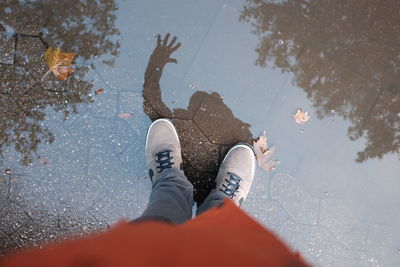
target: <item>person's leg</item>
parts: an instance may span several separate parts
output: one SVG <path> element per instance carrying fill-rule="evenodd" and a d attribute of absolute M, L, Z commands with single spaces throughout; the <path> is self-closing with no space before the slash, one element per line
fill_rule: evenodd
<path fill-rule="evenodd" d="M 167 221 L 173 223 L 182 223 L 191 218 L 193 202 L 193 186 L 184 175 L 181 154 L 181 149 L 178 136 L 175 128 L 170 120 L 166 119 L 158 119 L 152 123 L 147 133 L 145 154 L 150 178 L 153 184 L 149 202 L 147 207 L 142 216 L 133 222 L 138 222 L 148 220 L 156 220 Z"/>
<path fill-rule="evenodd" d="M 139 218 L 134 221 L 137 222 L 147 220 L 159 220 L 179 224 L 177 223 L 182 223 L 192 218 L 193 194 L 193 186 L 180 171 L 173 169 L 169 169 L 164 171 L 153 184 L 149 202 L 147 208 Z"/>
<path fill-rule="evenodd" d="M 204 201 L 198 208 L 196 214 L 198 215 L 214 207 L 222 205 L 225 198 L 227 198 L 227 196 L 223 193 L 215 189 L 213 189 Z"/>
<path fill-rule="evenodd" d="M 227 198 L 231 199 L 236 205 L 241 206 L 248 194 L 254 177 L 255 167 L 255 157 L 252 149 L 248 144 L 239 143 L 230 149 L 221 164 L 216 180 L 216 186 L 210 193 L 203 203 L 199 207 L 197 211 L 197 215 L 202 213 L 213 207 L 221 205 L 226 197 Z"/>

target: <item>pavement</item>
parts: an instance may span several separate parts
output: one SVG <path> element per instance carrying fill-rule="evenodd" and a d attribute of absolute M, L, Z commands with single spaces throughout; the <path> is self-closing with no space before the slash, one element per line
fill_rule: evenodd
<path fill-rule="evenodd" d="M 207 195 L 220 162 L 229 147 L 239 141 L 253 142 L 266 130 L 269 144 L 277 149 L 274 156 L 280 163 L 272 172 L 257 168 L 254 184 L 243 209 L 304 256 L 307 261 L 316 266 L 400 266 L 400 174 L 399 153 L 400 135 L 399 42 L 400 30 L 396 12 L 400 5 L 395 1 L 334 3 L 285 1 L 280 4 L 273 1 L 138 1 L 77 1 L 58 0 L 17 1 L 9 0 L 0 3 L 0 101 L 1 105 L 0 138 L 0 253 L 4 254 L 15 249 L 41 245 L 51 240 L 67 238 L 109 228 L 121 218 L 134 219 L 145 209 L 151 189 L 144 158 L 145 134 L 152 120 L 159 117 L 170 117 L 176 126 L 182 143 L 186 174 L 195 186 L 195 198 L 199 203 Z M 48 47 L 60 47 L 63 52 L 75 52 L 74 73 L 65 81 L 59 81 L 49 72 L 43 55 Z M 157 45 L 156 35 L 169 33 L 183 45 L 171 55 L 178 63 L 166 63 L 161 76 L 153 75 L 159 65 L 149 59 Z M 298 108 L 309 113 L 310 120 L 303 124 L 296 123 L 293 116 Z M 149 82 L 144 86 L 145 74 Z"/>

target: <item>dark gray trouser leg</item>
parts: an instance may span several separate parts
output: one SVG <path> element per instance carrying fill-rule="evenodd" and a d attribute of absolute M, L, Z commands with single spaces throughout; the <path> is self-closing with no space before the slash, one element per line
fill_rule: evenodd
<path fill-rule="evenodd" d="M 216 206 L 220 206 L 222 205 L 225 198 L 227 198 L 227 195 L 217 190 L 213 189 L 204 201 L 198 208 L 197 211 L 197 215 L 198 215 L 206 211 L 211 208 L 215 207 Z"/>
<path fill-rule="evenodd" d="M 193 194 L 193 185 L 190 183 L 182 172 L 175 169 L 165 169 L 154 184 L 153 184 L 149 202 L 147 208 L 139 218 L 133 221 L 136 222 L 151 220 L 158 220 L 165 221 L 177 224 L 182 223 L 192 218 Z"/>

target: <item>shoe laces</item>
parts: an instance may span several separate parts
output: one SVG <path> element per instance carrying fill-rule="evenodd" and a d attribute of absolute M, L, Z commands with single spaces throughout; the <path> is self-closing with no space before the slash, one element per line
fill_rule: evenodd
<path fill-rule="evenodd" d="M 242 179 L 234 173 L 228 172 L 228 177 L 229 178 L 225 179 L 226 184 L 224 183 L 222 184 L 223 188 L 218 189 L 232 199 L 237 195 L 234 193 L 238 192 L 238 190 L 240 186 L 240 182 Z"/>
<path fill-rule="evenodd" d="M 161 173 L 164 169 L 171 168 L 174 163 L 175 162 L 171 162 L 172 157 L 173 158 L 170 154 L 171 151 L 172 153 L 172 150 L 165 150 L 155 154 L 157 158 L 156 163 L 157 163 L 160 165 L 156 167 L 160 169 L 157 173 Z"/>

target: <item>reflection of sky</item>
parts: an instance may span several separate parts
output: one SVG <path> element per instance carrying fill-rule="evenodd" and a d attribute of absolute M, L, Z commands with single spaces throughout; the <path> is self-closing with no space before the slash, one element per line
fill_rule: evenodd
<path fill-rule="evenodd" d="M 154 34 L 170 32 L 177 36 L 183 47 L 174 54 L 178 61 L 178 65 L 169 64 L 164 71 L 161 86 L 164 102 L 171 108 L 185 108 L 192 94 L 198 90 L 221 93 L 225 103 L 240 120 L 251 124 L 252 135 L 257 136 L 265 129 L 271 143 L 277 146 L 277 157 L 281 163 L 276 171 L 269 176 L 285 172 L 291 176 L 314 198 L 324 207 L 325 199 L 341 202 L 360 223 L 397 225 L 400 221 L 398 210 L 400 205 L 399 180 L 400 168 L 397 155 L 387 155 L 382 159 L 369 160 L 361 164 L 354 162 L 358 152 L 364 148 L 364 140 L 350 141 L 347 135 L 348 122 L 334 114 L 322 120 L 317 119 L 314 109 L 302 89 L 292 85 L 292 75 L 271 67 L 261 68 L 255 66 L 257 39 L 251 32 L 251 26 L 238 20 L 243 1 L 225 4 L 221 1 L 206 1 L 146 2 L 120 2 L 118 26 L 123 38 L 116 68 L 110 69 L 99 69 L 99 73 L 109 81 L 114 88 L 134 88 L 136 92 L 142 89 L 143 75 L 150 54 L 155 44 Z M 294 123 L 292 116 L 298 106 L 311 114 L 311 120 L 303 126 Z M 265 205 L 258 197 L 257 205 Z M 329 225 L 329 219 L 323 218 L 324 222 Z"/>

